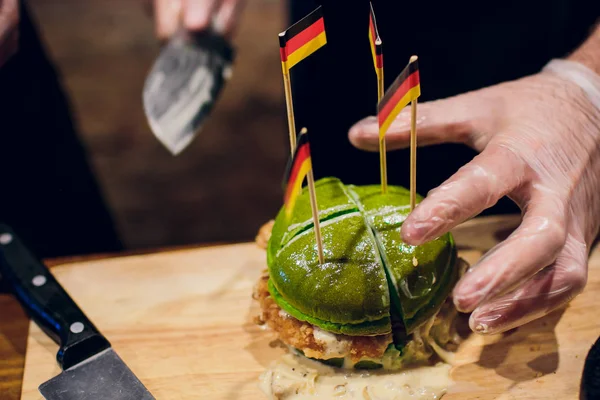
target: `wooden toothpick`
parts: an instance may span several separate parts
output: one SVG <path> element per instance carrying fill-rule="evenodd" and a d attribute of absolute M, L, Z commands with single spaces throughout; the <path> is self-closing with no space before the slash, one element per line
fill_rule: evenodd
<path fill-rule="evenodd" d="M 381 184 L 382 194 L 387 194 L 387 172 L 386 147 L 386 143 L 385 134 L 379 138 L 380 165 L 380 170 Z M 384 72 L 383 67 L 378 68 L 377 78 L 378 98 L 378 102 L 380 102 L 384 95 Z M 381 45 L 381 39 L 376 39 L 376 45 Z"/>
<path fill-rule="evenodd" d="M 417 106 L 417 99 L 414 99 L 411 103 L 411 121 L 410 144 L 410 208 L 411 212 L 415 207 L 416 203 L 416 149 L 417 145 L 416 128 Z M 415 61 L 419 58 L 413 55 L 410 59 L 410 63 Z"/>
<path fill-rule="evenodd" d="M 316 241 L 318 252 L 319 264 L 324 264 L 324 258 L 322 240 L 320 226 L 318 206 L 315 187 L 314 176 L 312 166 L 312 158 L 311 163 L 309 171 L 307 175 L 308 185 L 313 219 L 314 229 Z M 305 134 L 307 131 L 307 129 L 302 127 L 301 134 Z"/>
<path fill-rule="evenodd" d="M 296 133 L 295 122 L 291 89 L 290 76 L 289 69 L 283 66 L 284 87 L 287 113 L 289 133 L 290 145 L 290 151 L 292 155 L 295 151 L 296 139 Z"/>
<path fill-rule="evenodd" d="M 315 235 L 318 251 L 319 264 L 323 264 L 324 262 L 323 246 L 320 228 L 319 215 L 314 181 L 314 177 L 312 167 L 308 174 L 308 181 L 310 198 L 313 217 Z"/>

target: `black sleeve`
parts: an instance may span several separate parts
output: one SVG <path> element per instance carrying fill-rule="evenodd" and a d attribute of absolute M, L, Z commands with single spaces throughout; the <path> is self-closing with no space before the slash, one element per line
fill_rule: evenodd
<path fill-rule="evenodd" d="M 77 135 L 68 102 L 55 69 L 47 57 L 26 5 L 22 2 L 21 7 L 19 51 L 0 70 L 0 188 L 0 220 L 12 226 L 38 253 L 40 257 L 51 257 L 117 251 L 122 248 L 110 215 L 87 157 L 85 149 Z"/>

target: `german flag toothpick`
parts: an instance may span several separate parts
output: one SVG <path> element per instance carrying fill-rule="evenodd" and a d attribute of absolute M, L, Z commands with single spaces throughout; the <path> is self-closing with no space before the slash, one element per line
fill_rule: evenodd
<path fill-rule="evenodd" d="M 372 3 L 370 3 L 369 34 L 369 41 L 375 70 L 377 78 L 377 82 L 378 102 L 380 102 L 384 94 L 384 82 L 383 63 L 382 42 L 378 32 L 375 16 Z M 381 189 L 383 194 L 387 193 L 387 176 L 386 145 L 385 136 L 380 135 L 379 140 L 380 169 Z"/>
<path fill-rule="evenodd" d="M 292 158 L 291 158 L 286 171 L 284 181 L 285 192 L 284 199 L 284 203 L 286 218 L 290 219 L 298 196 L 300 195 L 303 181 L 312 167 L 310 152 L 310 147 L 308 141 L 308 137 L 305 130 L 303 130 L 298 137 L 295 150 Z"/>
<path fill-rule="evenodd" d="M 289 70 L 301 61 L 309 56 L 327 43 L 323 15 L 321 5 L 315 10 L 283 32 L 279 34 L 281 60 L 284 70 Z"/>
<path fill-rule="evenodd" d="M 417 56 L 412 56 L 408 64 L 387 91 L 378 106 L 378 118 L 380 139 L 384 136 L 392 122 L 406 105 L 411 103 L 411 124 L 410 147 L 410 201 L 411 211 L 414 209 L 416 201 L 416 128 L 417 100 L 420 95 L 420 80 Z"/>
<path fill-rule="evenodd" d="M 284 87 L 287 111 L 290 145 L 290 150 L 293 155 L 296 143 L 296 133 L 290 77 L 290 69 L 301 61 L 309 56 L 322 47 L 327 43 L 322 9 L 320 5 L 319 7 L 283 32 L 279 33 L 280 52 L 284 82 Z"/>
<path fill-rule="evenodd" d="M 319 261 L 320 265 L 324 263 L 324 259 L 317 200 L 310 151 L 310 147 L 306 128 L 303 128 L 298 136 L 297 143 L 294 153 L 286 170 L 284 181 L 285 190 L 284 201 L 285 215 L 288 221 L 290 220 L 297 198 L 301 194 L 302 183 L 305 177 L 307 177 L 313 220 L 314 229 L 318 252 Z"/>
<path fill-rule="evenodd" d="M 373 8 L 372 3 L 370 3 L 369 35 L 369 39 L 373 60 L 375 71 L 378 77 L 382 74 L 383 70 L 383 64 L 382 43 L 381 39 L 379 35 L 377 27 L 376 20 Z M 383 95 L 383 89 L 377 99 L 380 100 Z"/>
<path fill-rule="evenodd" d="M 420 96 L 420 79 L 417 58 L 413 56 L 409 63 L 386 92 L 384 96 L 378 105 L 379 136 L 384 136 L 392 122 L 406 105 Z"/>

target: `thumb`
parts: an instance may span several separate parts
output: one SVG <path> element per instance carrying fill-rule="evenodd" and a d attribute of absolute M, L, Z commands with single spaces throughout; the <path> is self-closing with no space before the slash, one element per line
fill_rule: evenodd
<path fill-rule="evenodd" d="M 489 96 L 481 96 L 479 91 L 464 94 L 446 99 L 418 104 L 416 127 L 419 146 L 424 146 L 442 143 L 464 143 L 473 147 L 474 139 L 474 133 L 478 131 L 488 131 L 482 126 L 488 118 L 485 114 L 491 109 L 488 105 Z M 359 149 L 370 151 L 379 151 L 379 128 L 377 118 L 372 116 L 359 121 L 349 129 L 349 141 Z M 386 133 L 386 143 L 388 151 L 408 147 L 410 143 L 411 110 L 409 105 L 394 120 Z"/>
<path fill-rule="evenodd" d="M 154 0 L 155 27 L 157 38 L 165 40 L 172 36 L 177 30 L 179 26 L 182 9 L 182 0 Z"/>

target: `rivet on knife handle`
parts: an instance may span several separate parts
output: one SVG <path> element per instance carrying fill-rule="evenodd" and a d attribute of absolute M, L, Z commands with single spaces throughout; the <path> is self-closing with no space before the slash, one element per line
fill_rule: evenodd
<path fill-rule="evenodd" d="M 47 267 L 25 246 L 13 230 L 6 225 L 0 223 L 0 274 L 4 280 L 7 280 L 15 295 L 30 316 L 60 347 L 57 357 L 57 361 L 63 370 L 67 369 L 110 347 L 110 343 L 95 327 L 68 294 L 58 283 Z"/>

